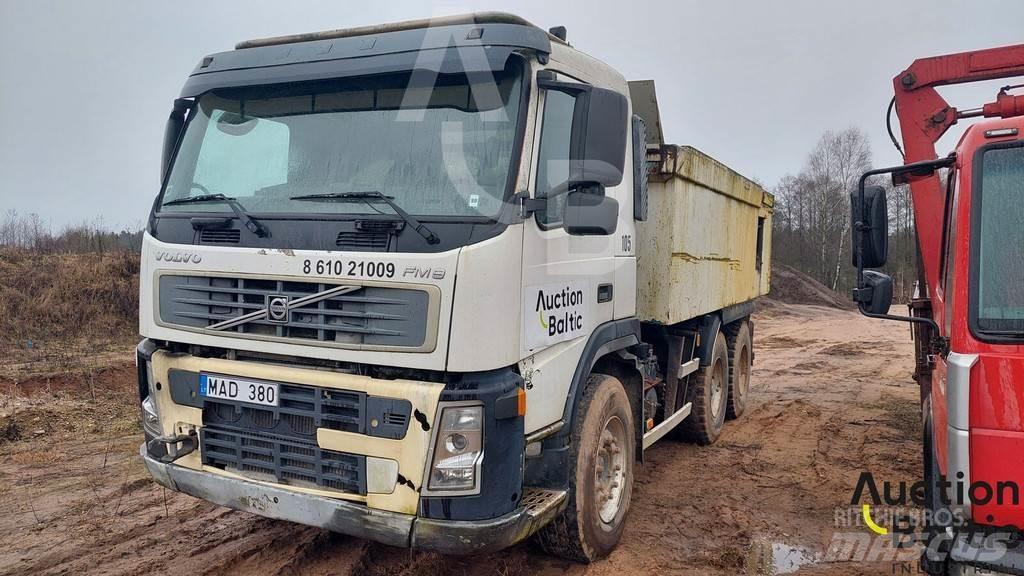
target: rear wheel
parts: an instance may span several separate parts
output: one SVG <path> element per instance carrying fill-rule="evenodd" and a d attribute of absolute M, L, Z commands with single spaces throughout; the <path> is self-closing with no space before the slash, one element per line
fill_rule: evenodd
<path fill-rule="evenodd" d="M 752 363 L 752 346 L 750 328 L 746 319 L 729 325 L 726 329 L 726 334 L 729 352 L 729 375 L 728 400 L 726 414 L 727 419 L 736 419 L 745 411 L 749 389 Z"/>
<path fill-rule="evenodd" d="M 571 473 L 567 507 L 558 517 L 538 532 L 536 540 L 547 552 L 570 559 L 587 563 L 608 555 L 620 540 L 631 498 L 635 441 L 633 417 L 626 391 L 619 380 L 609 375 L 595 374 L 589 377 L 584 395 L 576 410 L 570 448 Z"/>
<path fill-rule="evenodd" d="M 710 365 L 701 368 L 693 374 L 687 393 L 687 401 L 692 403 L 691 413 L 678 427 L 681 438 L 702 445 L 708 445 L 714 443 L 721 433 L 726 416 L 728 399 L 728 349 L 725 336 L 720 331 L 715 337 Z"/>

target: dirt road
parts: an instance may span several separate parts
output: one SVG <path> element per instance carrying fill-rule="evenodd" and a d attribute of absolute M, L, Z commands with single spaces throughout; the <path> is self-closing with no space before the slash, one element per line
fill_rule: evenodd
<path fill-rule="evenodd" d="M 774 304 L 757 314 L 752 402 L 742 419 L 730 423 L 716 445 L 704 448 L 667 441 L 652 449 L 638 474 L 629 521 L 621 546 L 606 560 L 584 567 L 548 557 L 527 543 L 489 557 L 449 558 L 392 548 L 221 508 L 156 486 L 146 476 L 136 451 L 141 438 L 135 421 L 134 368 L 125 361 L 84 381 L 79 377 L 34 378 L 16 385 L 0 376 L 0 534 L 0 574 L 229 574 L 480 575 L 563 574 L 596 576 L 641 573 L 715 575 L 788 573 L 807 561 L 798 574 L 876 574 L 878 567 L 820 561 L 835 525 L 836 507 L 847 507 L 860 471 L 870 470 L 876 477 L 911 481 L 919 476 L 919 429 L 910 340 L 905 325 L 868 320 L 852 312 L 820 307 Z"/>

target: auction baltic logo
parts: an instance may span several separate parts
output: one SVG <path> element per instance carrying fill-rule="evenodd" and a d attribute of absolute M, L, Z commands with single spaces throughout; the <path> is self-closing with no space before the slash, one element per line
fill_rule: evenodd
<path fill-rule="evenodd" d="M 575 310 L 584 300 L 583 290 L 578 289 L 574 290 L 569 287 L 566 287 L 559 292 L 547 294 L 542 290 L 538 291 L 535 310 L 538 314 L 540 324 L 547 332 L 548 336 L 554 336 L 579 330 L 583 327 L 583 315 Z"/>

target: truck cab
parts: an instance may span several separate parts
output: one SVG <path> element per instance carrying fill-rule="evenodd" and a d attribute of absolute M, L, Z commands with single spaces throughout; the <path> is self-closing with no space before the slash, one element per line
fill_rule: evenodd
<path fill-rule="evenodd" d="M 1024 142 L 1020 138 L 1024 117 L 983 121 L 968 127 L 956 148 L 951 181 L 940 284 L 936 288 L 934 314 L 942 337 L 948 340 L 949 354 L 937 357 L 932 392 L 934 444 L 938 468 L 948 479 L 962 481 L 964 486 L 979 485 L 958 504 L 965 517 L 983 525 L 1024 527 L 1024 504 L 1009 492 L 1009 482 L 1018 483 L 1024 469 L 1007 455 L 1024 451 L 1024 415 L 1020 382 L 1024 382 L 1024 272 L 1021 229 L 1024 213 L 1020 195 L 1024 181 Z"/>
<path fill-rule="evenodd" d="M 216 503 L 392 544 L 459 554 L 501 549 L 536 533 L 548 550 L 584 562 L 607 554 L 619 539 L 629 505 L 633 466 L 647 446 L 687 419 L 698 390 L 714 414 L 691 427 L 712 442 L 739 396 L 730 394 L 729 345 L 750 348 L 749 301 L 767 287 L 767 275 L 748 267 L 740 296 L 664 326 L 638 315 L 638 224 L 646 219 L 648 171 L 660 169 L 661 146 L 648 140 L 644 119 L 634 114 L 628 83 L 617 71 L 567 45 L 563 31 L 546 32 L 513 15 L 485 13 L 242 42 L 233 50 L 204 57 L 186 81 L 167 121 L 161 191 L 155 199 L 142 249 L 139 365 L 139 390 L 145 436 L 142 455 L 157 483 Z M 771 210 L 770 197 L 742 182 L 747 195 L 733 194 L 762 225 Z M 743 236 L 744 259 L 754 262 L 753 233 Z"/>
<path fill-rule="evenodd" d="M 952 574 L 966 566 L 1024 574 L 1024 552 L 1017 546 L 1024 523 L 1019 481 L 1024 471 L 1019 455 L 1024 449 L 1024 260 L 1021 250 L 1024 209 L 1020 194 L 1024 185 L 1024 96 L 1009 93 L 1020 85 L 1002 87 L 995 100 L 979 108 L 960 110 L 948 104 L 934 89 L 939 86 L 1024 75 L 1024 44 L 920 59 L 893 79 L 895 94 L 890 110 L 897 110 L 906 155 L 904 165 L 866 172 L 853 199 L 854 264 L 858 266 L 858 286 L 853 297 L 867 316 L 913 322 L 916 357 L 915 378 L 920 386 L 924 436 L 925 534 L 922 568 L 929 574 Z M 895 185 L 910 185 L 918 240 L 919 278 L 908 316 L 891 315 L 892 283 L 884 273 L 864 269 L 884 266 L 887 226 L 884 189 L 865 185 L 869 177 L 891 173 Z M 953 152 L 939 158 L 933 145 L 958 120 L 987 117 L 966 127 Z"/>

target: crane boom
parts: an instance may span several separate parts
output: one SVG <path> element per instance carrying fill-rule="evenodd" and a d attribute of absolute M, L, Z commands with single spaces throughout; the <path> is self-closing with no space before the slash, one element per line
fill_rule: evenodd
<path fill-rule="evenodd" d="M 1002 91 L 995 102 L 987 104 L 979 110 L 960 111 L 948 103 L 937 91 L 936 87 L 1024 75 L 1024 44 L 917 59 L 893 79 L 896 105 L 905 153 L 904 164 L 938 159 L 934 144 L 958 119 L 978 116 L 1007 117 L 1024 115 L 1024 96 L 1012 96 Z M 911 189 L 917 233 L 924 275 L 930 293 L 938 283 L 945 202 L 945 195 L 938 174 L 911 180 Z"/>

